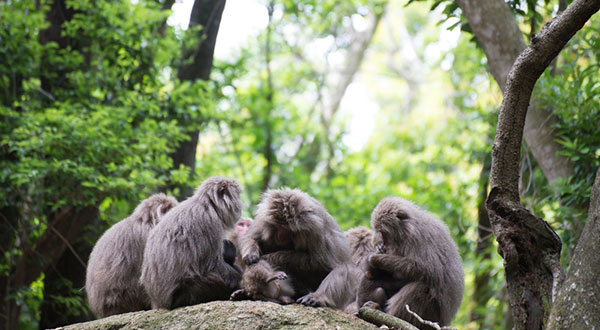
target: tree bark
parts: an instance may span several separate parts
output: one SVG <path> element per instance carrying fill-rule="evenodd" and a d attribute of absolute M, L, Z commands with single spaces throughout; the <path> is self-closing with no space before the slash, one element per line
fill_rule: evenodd
<path fill-rule="evenodd" d="M 521 32 L 507 4 L 502 0 L 456 0 L 459 6 L 467 18 L 473 32 L 484 49 L 491 74 L 497 82 L 504 94 L 508 74 L 516 58 L 526 46 Z M 554 139 L 553 126 L 558 119 L 550 111 L 537 107 L 534 100 L 527 111 L 524 129 L 524 137 L 533 155 L 550 184 L 559 178 L 567 180 L 574 174 L 573 166 L 567 159 L 557 154 L 561 147 Z"/>
<path fill-rule="evenodd" d="M 555 302 L 553 303 L 547 329 L 589 329 L 600 324 L 600 282 L 597 277 L 600 266 L 600 167 L 596 174 L 595 182 L 592 188 L 591 198 L 587 222 L 574 252 L 574 257 L 570 263 L 569 272 Z"/>
<path fill-rule="evenodd" d="M 266 162 L 263 173 L 263 177 L 261 186 L 261 190 L 264 191 L 268 189 L 273 173 L 273 168 L 276 162 L 275 155 L 273 148 L 273 126 L 271 123 L 271 114 L 274 108 L 274 92 L 271 67 L 271 51 L 272 23 L 274 7 L 274 1 L 270 1 L 267 6 L 268 14 L 268 22 L 266 31 L 265 46 L 264 50 L 265 54 L 266 84 L 265 96 L 268 108 L 267 110 L 266 117 L 260 121 L 264 123 L 263 127 L 265 140 L 263 152 Z"/>
<path fill-rule="evenodd" d="M 499 252 L 503 257 L 510 303 L 517 329 L 541 329 L 549 314 L 549 306 L 561 278 L 560 257 L 561 242 L 559 237 L 543 219 L 536 217 L 523 207 L 520 201 L 518 186 L 519 182 L 519 164 L 521 145 L 526 116 L 532 91 L 537 80 L 550 63 L 559 53 L 567 42 L 600 7 L 600 0 L 576 0 L 567 9 L 544 26 L 539 35 L 532 39 L 531 45 L 518 56 L 508 77 L 499 116 L 496 135 L 492 153 L 491 188 L 487 203 L 487 207 L 492 225 L 499 244 Z"/>
<path fill-rule="evenodd" d="M 184 49 L 182 63 L 178 70 L 178 79 L 192 81 L 197 79 L 204 80 L 208 80 L 212 69 L 214 50 L 221 19 L 225 4 L 225 0 L 195 0 L 190 16 L 190 27 L 202 25 L 201 37 L 195 48 L 191 49 Z M 178 169 L 180 165 L 184 165 L 190 168 L 189 179 L 194 179 L 195 173 L 196 151 L 199 133 L 198 128 L 187 132 L 189 139 L 179 144 L 175 151 L 170 155 L 173 161 L 173 168 Z M 186 186 L 181 188 L 178 198 L 179 200 L 189 197 L 193 191 L 193 187 Z M 169 184 L 166 189 L 171 189 L 175 188 L 174 184 Z"/>

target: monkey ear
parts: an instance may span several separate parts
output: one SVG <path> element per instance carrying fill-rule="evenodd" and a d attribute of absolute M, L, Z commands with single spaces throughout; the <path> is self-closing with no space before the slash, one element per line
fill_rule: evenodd
<path fill-rule="evenodd" d="M 399 210 L 394 213 L 395 217 L 400 220 L 404 220 L 409 218 L 407 213 L 403 210 Z"/>
<path fill-rule="evenodd" d="M 221 182 L 218 187 L 217 190 L 218 194 L 221 196 L 228 192 L 229 186 L 230 185 L 226 182 Z"/>

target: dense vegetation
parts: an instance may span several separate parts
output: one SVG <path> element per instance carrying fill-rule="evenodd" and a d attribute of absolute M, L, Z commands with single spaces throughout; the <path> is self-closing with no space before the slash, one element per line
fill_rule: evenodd
<path fill-rule="evenodd" d="M 189 50 L 204 40 L 201 25 L 183 29 L 166 24 L 173 1 L 143 0 L 50 1 L 10 0 L 0 2 L 0 241 L 1 314 L 23 329 L 57 326 L 90 318 L 82 287 L 86 258 L 93 243 L 107 227 L 128 215 L 141 199 L 161 189 L 180 197 L 210 175 L 224 175 L 236 178 L 244 187 L 245 215 L 250 216 L 264 188 L 285 186 L 301 188 L 321 201 L 343 229 L 368 224 L 371 210 L 382 197 L 400 194 L 439 215 L 448 225 L 462 255 L 466 276 L 466 294 L 454 324 L 459 329 L 503 329 L 509 321 L 502 265 L 480 205 L 486 196 L 491 149 L 502 93 L 488 69 L 486 56 L 459 7 L 452 1 L 387 1 L 381 0 L 271 1 L 263 4 L 265 27 L 213 63 L 210 80 L 188 79 L 181 71 L 190 60 Z M 539 81 L 533 96 L 538 104 L 553 113 L 553 131 L 562 157 L 572 164 L 573 175 L 550 183 L 526 145 L 522 153 L 521 198 L 531 211 L 547 220 L 563 241 L 563 264 L 566 268 L 586 218 L 591 189 L 600 161 L 600 84 L 598 76 L 600 60 L 599 17 L 594 18 L 577 34 Z M 526 40 L 563 7 L 563 1 L 507 1 Z M 177 148 L 199 130 L 194 167 L 180 166 L 174 158 Z M 66 13 L 57 26 L 55 11 Z"/>

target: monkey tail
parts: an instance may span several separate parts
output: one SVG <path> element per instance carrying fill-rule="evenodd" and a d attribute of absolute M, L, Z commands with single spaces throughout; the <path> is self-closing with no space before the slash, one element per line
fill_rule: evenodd
<path fill-rule="evenodd" d="M 408 305 L 412 311 L 421 317 L 422 319 L 440 323 L 441 326 L 447 325 L 450 320 L 441 320 L 441 309 L 440 302 L 433 295 L 430 288 L 425 284 L 421 282 L 410 282 L 401 288 L 399 292 L 392 296 L 388 301 L 386 308 L 386 313 L 393 315 L 409 322 L 423 330 L 435 329 L 421 323 L 421 322 L 406 310 L 406 305 Z"/>

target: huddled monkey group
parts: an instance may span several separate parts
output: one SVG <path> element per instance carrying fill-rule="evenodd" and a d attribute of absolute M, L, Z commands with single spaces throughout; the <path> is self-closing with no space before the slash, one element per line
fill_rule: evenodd
<path fill-rule="evenodd" d="M 445 326 L 451 322 L 462 300 L 464 288 L 464 276 L 460 257 L 446 225 L 434 215 L 400 197 L 389 197 L 382 200 L 372 212 L 371 229 L 359 227 L 343 232 L 321 203 L 301 190 L 285 188 L 266 190 L 258 204 L 254 220 L 242 217 L 241 186 L 232 178 L 212 177 L 205 180 L 191 197 L 179 204 L 174 198 L 161 194 L 154 195 L 141 202 L 132 214 L 108 229 L 97 242 L 90 256 L 87 269 L 86 290 L 92 311 L 99 317 L 154 308 L 170 309 L 217 300 L 260 300 L 283 304 L 299 303 L 308 306 L 333 308 L 356 314 L 360 307 L 375 308 L 408 321 L 421 329 L 432 329 L 428 325 L 422 324 L 406 307 L 424 319 Z"/>

